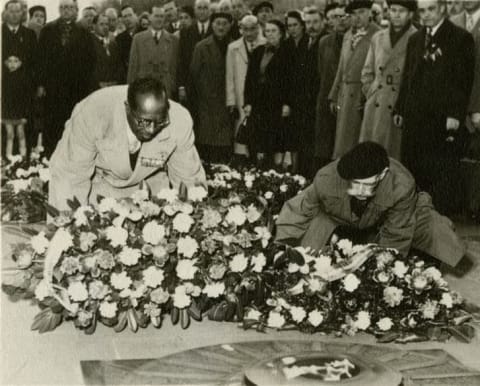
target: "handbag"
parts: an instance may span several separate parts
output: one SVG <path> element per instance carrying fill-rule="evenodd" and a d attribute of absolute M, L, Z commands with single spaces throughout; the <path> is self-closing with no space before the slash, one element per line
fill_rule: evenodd
<path fill-rule="evenodd" d="M 252 119 L 247 117 L 246 116 L 238 128 L 236 138 L 236 142 L 240 144 L 247 145 L 249 145 L 252 139 L 252 137 L 254 133 L 254 129 L 252 123 Z"/>

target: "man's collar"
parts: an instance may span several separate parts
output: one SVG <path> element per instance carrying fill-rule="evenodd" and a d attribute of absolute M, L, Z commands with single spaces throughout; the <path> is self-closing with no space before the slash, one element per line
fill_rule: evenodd
<path fill-rule="evenodd" d="M 153 28 L 151 29 L 152 35 L 154 38 L 157 33 L 158 33 L 160 38 L 162 35 L 162 30 L 154 30 Z"/>
<path fill-rule="evenodd" d="M 465 11 L 466 17 L 469 15 L 473 18 L 473 24 L 475 27 L 480 19 L 480 7 L 471 14 Z"/>
<path fill-rule="evenodd" d="M 197 25 L 200 31 L 202 29 L 202 25 L 203 27 L 204 25 L 207 30 L 209 26 L 209 20 L 208 20 L 204 22 L 197 21 Z"/>
<path fill-rule="evenodd" d="M 13 26 L 8 23 L 6 23 L 6 24 L 10 31 L 15 32 L 19 30 L 20 26 L 20 24 L 16 26 Z"/>
<path fill-rule="evenodd" d="M 129 153 L 135 153 L 141 147 L 141 143 L 132 131 L 129 125 L 128 120 L 126 120 L 126 124 L 127 140 L 128 145 Z"/>
<path fill-rule="evenodd" d="M 437 32 L 439 29 L 443 24 L 445 20 L 445 18 L 442 18 L 439 22 L 438 24 L 433 27 L 431 27 L 431 35 L 434 36 Z"/>

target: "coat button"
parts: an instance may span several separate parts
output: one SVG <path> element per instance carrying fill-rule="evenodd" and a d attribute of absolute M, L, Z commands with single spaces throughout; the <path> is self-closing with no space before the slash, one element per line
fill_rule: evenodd
<path fill-rule="evenodd" d="M 396 91 L 396 88 L 394 87 L 392 87 L 392 91 Z"/>
<path fill-rule="evenodd" d="M 378 87 L 378 89 L 382 89 L 383 86 L 380 84 Z"/>
<path fill-rule="evenodd" d="M 392 110 L 390 109 L 392 109 L 392 105 L 388 105 L 388 109 Z"/>
<path fill-rule="evenodd" d="M 349 95 L 352 97 L 354 97 L 354 94 L 352 93 Z"/>
<path fill-rule="evenodd" d="M 380 106 L 378 102 L 376 104 L 375 102 L 375 107 L 379 107 Z"/>

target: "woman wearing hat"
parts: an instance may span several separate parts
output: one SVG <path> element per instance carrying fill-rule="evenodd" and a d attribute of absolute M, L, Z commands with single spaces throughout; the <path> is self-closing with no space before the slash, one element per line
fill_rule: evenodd
<path fill-rule="evenodd" d="M 362 85 L 366 101 L 364 116 L 360 133 L 360 141 L 374 141 L 384 146 L 391 157 L 400 159 L 401 147 L 401 128 L 395 125 L 393 121 L 393 108 L 397 100 L 400 84 L 404 69 L 408 39 L 416 30 L 411 21 L 417 5 L 415 0 L 388 0 L 390 20 L 390 27 L 376 33 L 373 37 L 364 67 L 362 71 Z"/>
<path fill-rule="evenodd" d="M 271 20 L 265 25 L 266 45 L 255 48 L 249 62 L 245 84 L 244 99 L 245 105 L 244 109 L 246 116 L 251 118 L 254 129 L 254 137 L 250 148 L 256 153 L 257 159 L 261 166 L 270 166 L 270 156 L 273 156 L 273 164 L 278 167 L 282 164 L 284 153 L 284 140 L 285 120 L 290 114 L 291 55 L 286 49 L 284 44 L 285 30 L 283 23 L 277 20 Z"/>

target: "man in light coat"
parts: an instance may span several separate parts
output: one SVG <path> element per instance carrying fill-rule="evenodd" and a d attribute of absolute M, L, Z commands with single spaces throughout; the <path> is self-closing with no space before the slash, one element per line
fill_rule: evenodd
<path fill-rule="evenodd" d="M 353 146 L 358 143 L 363 114 L 364 98 L 362 91 L 361 74 L 370 45 L 371 36 L 380 29 L 377 25 L 371 21 L 370 9 L 372 5 L 371 1 L 356 0 L 349 3 L 345 11 L 351 15 L 352 27 L 345 35 L 342 46 L 341 56 L 335 80 L 329 95 L 331 110 L 337 114 L 337 120 L 333 159 L 340 157 Z"/>
<path fill-rule="evenodd" d="M 265 44 L 266 39 L 262 36 L 258 20 L 254 15 L 246 15 L 241 20 L 240 27 L 243 37 L 229 44 L 227 52 L 226 67 L 226 100 L 230 113 L 235 119 L 235 136 L 237 133 L 238 128 L 245 118 L 243 109 L 244 103 L 244 88 L 249 59 L 252 52 L 256 47 Z M 245 156 L 249 155 L 248 149 L 246 145 L 234 142 L 234 154 Z"/>
<path fill-rule="evenodd" d="M 166 18 L 164 8 L 157 6 L 153 6 L 151 16 L 151 29 L 139 33 L 134 35 L 130 55 L 127 82 L 132 83 L 135 79 L 145 77 L 154 77 L 164 83 L 169 97 L 173 96 L 176 90 L 176 79 L 179 42 L 177 37 L 167 32 L 164 28 Z"/>
<path fill-rule="evenodd" d="M 310 247 L 317 251 L 322 249 L 328 244 L 347 237 L 355 243 L 376 243 L 383 247 L 397 249 L 401 255 L 407 256 L 411 249 L 415 249 L 452 266 L 456 265 L 465 254 L 466 250 L 465 245 L 454 232 L 452 222 L 434 210 L 429 195 L 422 192 L 418 193 L 414 178 L 400 162 L 388 157 L 384 147 L 373 142 L 363 142 L 352 149 L 341 158 L 319 170 L 312 184 L 299 194 L 285 203 L 278 218 L 276 238 L 277 242 Z"/>
<path fill-rule="evenodd" d="M 379 31 L 373 36 L 365 64 L 362 71 L 361 79 L 366 102 L 363 120 L 359 138 L 360 142 L 367 141 L 374 141 L 385 147 L 390 156 L 400 161 L 401 149 L 401 127 L 396 126 L 393 121 L 393 109 L 397 99 L 405 63 L 407 42 L 409 38 L 417 29 L 410 23 L 416 8 L 416 0 L 389 0 L 390 28 Z"/>
<path fill-rule="evenodd" d="M 137 190 L 142 181 L 146 182 L 153 195 L 172 184 L 175 189 L 182 183 L 188 186 L 200 184 L 206 186 L 206 178 L 195 146 L 191 118 L 187 110 L 177 103 L 168 100 L 165 87 L 161 82 L 153 78 L 140 78 L 128 86 L 124 85 L 105 88 L 97 91 L 78 103 L 66 124 L 64 133 L 50 161 L 51 178 L 49 192 L 49 203 L 60 210 L 68 210 L 67 201 L 75 197 L 84 205 L 97 203 L 98 196 L 118 198 L 127 197 Z"/>

